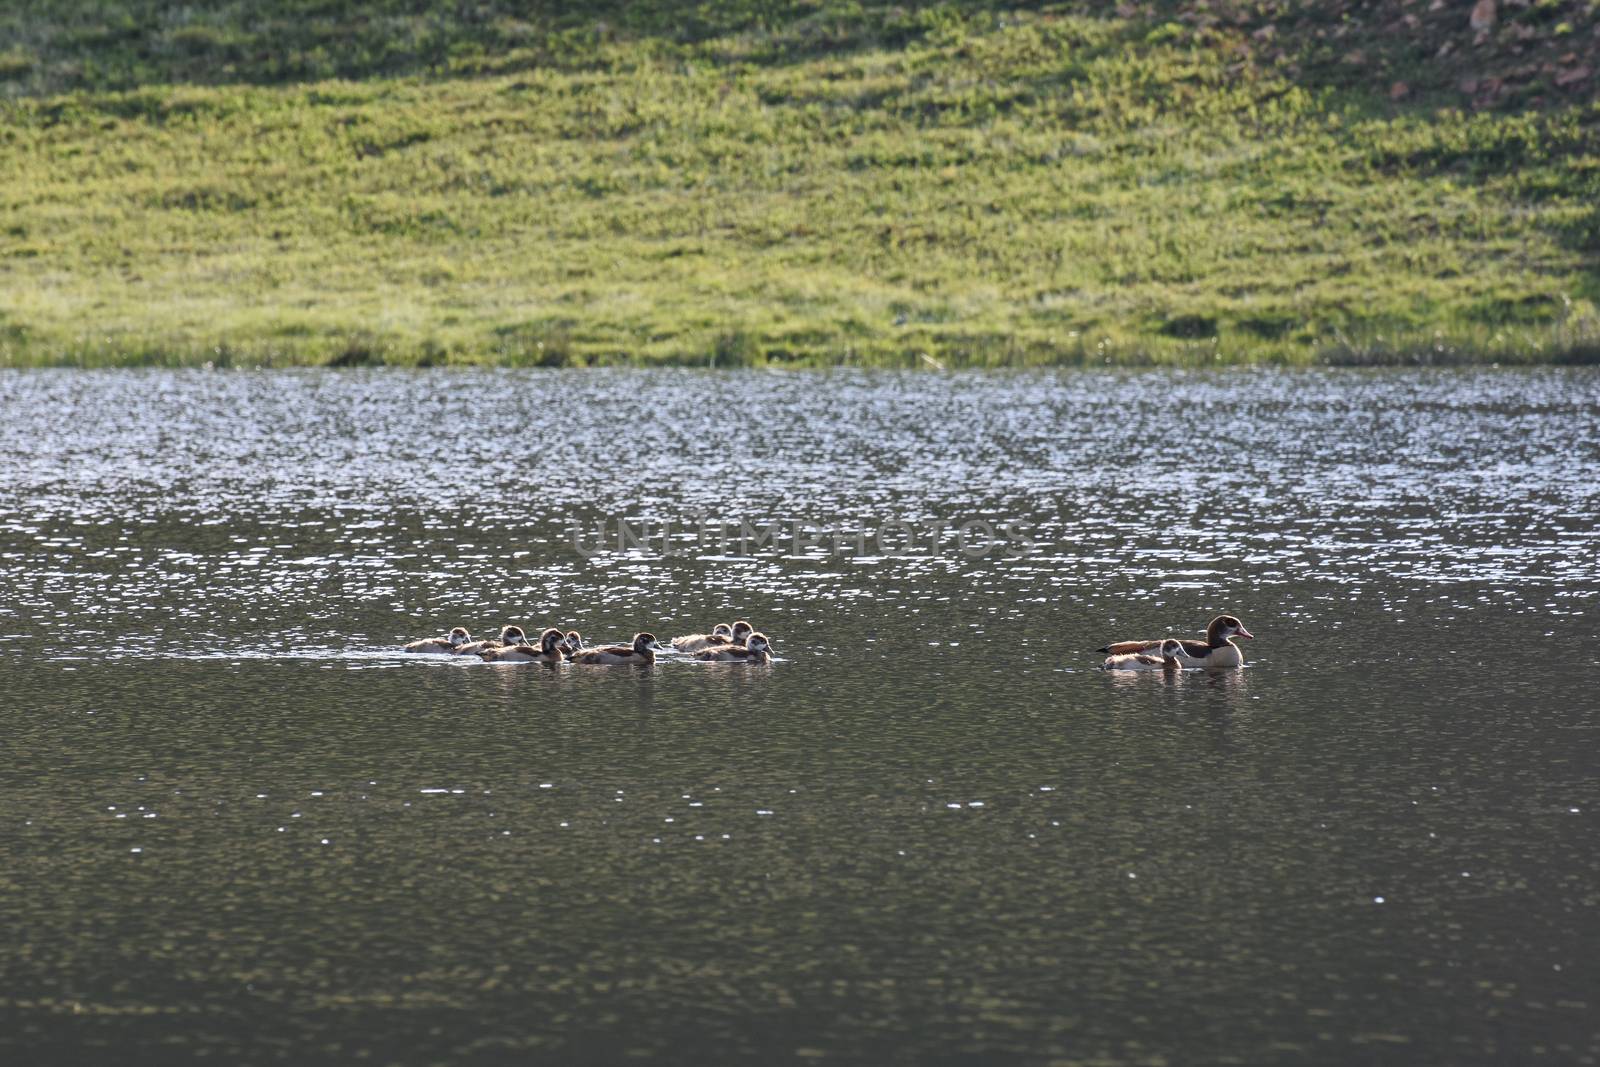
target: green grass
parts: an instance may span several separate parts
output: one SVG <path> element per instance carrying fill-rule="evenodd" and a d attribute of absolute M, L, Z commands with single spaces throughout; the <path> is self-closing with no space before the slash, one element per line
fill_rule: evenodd
<path fill-rule="evenodd" d="M 1169 362 L 1600 361 L 1600 103 L 1582 93 L 1532 109 L 1473 112 L 1426 86 L 1406 100 L 1315 75 L 1315 63 L 1238 61 L 1233 36 L 1190 32 L 1158 10 L 1126 18 L 1080 13 L 1094 8 L 864 7 L 853 4 L 619 5 L 608 20 L 555 7 L 519 21 L 496 4 L 368 3 L 356 19 L 338 5 L 297 0 L 197 9 L 106 0 L 0 15 L 16 43 L 0 65 L 0 365 L 582 363 L 976 365 Z"/>

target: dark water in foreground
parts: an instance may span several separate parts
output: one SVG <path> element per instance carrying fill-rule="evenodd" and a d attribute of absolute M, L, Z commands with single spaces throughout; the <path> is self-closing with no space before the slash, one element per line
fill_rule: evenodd
<path fill-rule="evenodd" d="M 0 376 L 0 726 L 0 1054 L 6 1062 L 511 1062 L 1288 1063 L 1593 1063 L 1600 1058 L 1600 701 L 1596 701 L 1600 377 L 1591 372 L 1239 373 L 1000 375 L 593 373 L 8 373 Z M 684 632 L 739 614 L 766 630 L 784 657 L 770 668 L 541 669 L 395 657 L 395 644 L 460 622 L 485 633 L 505 621 L 578 625 L 592 640 Z M 1226 609 L 1257 633 L 1245 672 L 1124 678 L 1093 670 L 1105 639 L 1197 630 Z M 876 531 L 863 550 L 705 547 L 681 526 L 701 519 Z M 1015 523 L 1036 551 L 978 555 L 886 523 Z M 680 526 L 644 548 L 584 558 L 567 528 L 617 515 Z"/>

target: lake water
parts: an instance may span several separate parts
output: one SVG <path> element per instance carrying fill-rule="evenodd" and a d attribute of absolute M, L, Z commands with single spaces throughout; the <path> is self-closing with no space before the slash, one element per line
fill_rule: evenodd
<path fill-rule="evenodd" d="M 0 375 L 0 905 L 0 1053 L 7 1062 L 703 1062 L 1327 1064 L 1595 1063 L 1600 1057 L 1600 699 L 1600 522 L 1600 375 L 1592 371 L 992 374 L 600 372 L 13 372 Z M 577 626 L 592 641 L 692 631 L 742 615 L 770 635 L 781 657 L 772 667 L 538 668 L 396 655 L 398 643 L 461 625 Z M 1227 610 L 1256 633 L 1245 671 L 1125 677 L 1095 670 L 1105 640 L 1195 632 Z"/>

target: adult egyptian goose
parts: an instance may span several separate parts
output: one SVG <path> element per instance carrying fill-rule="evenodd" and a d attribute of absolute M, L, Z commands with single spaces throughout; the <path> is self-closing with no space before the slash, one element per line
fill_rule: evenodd
<path fill-rule="evenodd" d="M 1152 671 L 1157 670 L 1174 671 L 1183 669 L 1177 657 L 1181 654 L 1182 643 L 1175 639 L 1165 639 L 1158 645 L 1157 654 L 1138 652 L 1115 654 L 1108 657 L 1101 666 L 1104 670 L 1133 671 Z"/>
<path fill-rule="evenodd" d="M 445 637 L 428 638 L 410 642 L 404 646 L 404 650 L 409 653 L 442 654 L 452 655 L 459 654 L 462 648 L 471 642 L 470 634 L 464 627 L 456 626 Z"/>
<path fill-rule="evenodd" d="M 578 664 L 633 665 L 652 665 L 655 661 L 655 652 L 662 648 L 653 634 L 643 632 L 636 634 L 631 645 L 620 645 L 602 646 L 581 650 L 572 657 L 572 661 Z"/>
<path fill-rule="evenodd" d="M 1180 640 L 1180 652 L 1175 658 L 1183 667 L 1201 667 L 1219 669 L 1240 667 L 1244 665 L 1244 656 L 1232 639 L 1237 637 L 1254 639 L 1238 618 L 1230 615 L 1222 615 L 1213 619 L 1208 626 L 1205 640 Z M 1153 652 L 1159 649 L 1162 643 L 1161 639 L 1117 642 L 1101 648 L 1099 652 L 1113 656 Z"/>

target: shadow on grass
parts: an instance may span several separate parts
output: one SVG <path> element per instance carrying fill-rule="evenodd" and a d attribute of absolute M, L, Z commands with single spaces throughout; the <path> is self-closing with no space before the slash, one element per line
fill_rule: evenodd
<path fill-rule="evenodd" d="M 235 0 L 193 5 L 164 0 L 22 0 L 0 10 L 0 95 L 38 95 L 71 90 L 114 90 L 161 84 L 263 84 L 503 69 L 505 64 L 579 70 L 602 61 L 602 45 L 617 39 L 648 40 L 668 51 L 722 38 L 744 37 L 737 61 L 769 64 L 870 47 L 893 49 L 954 30 L 971 19 L 992 20 L 1023 12 L 1123 20 L 1133 40 L 1195 46 L 1238 68 L 1274 66 L 1304 88 L 1352 89 L 1432 106 L 1446 100 L 1479 106 L 1533 106 L 1590 99 L 1600 67 L 1592 0 L 1542 0 L 1535 4 L 1501 4 L 1493 25 L 1476 29 L 1463 3 L 1423 5 L 1409 0 L 1146 0 L 1135 3 L 944 0 L 934 3 L 843 0 L 596 0 L 364 0 Z"/>
<path fill-rule="evenodd" d="M 604 63 L 604 45 L 615 40 L 649 41 L 666 53 L 717 38 L 748 35 L 753 43 L 743 62 L 779 63 L 824 53 L 872 47 L 897 48 L 951 23 L 996 11 L 1034 8 L 1040 5 L 950 0 L 935 4 L 861 4 L 843 0 L 682 0 L 571 2 L 544 0 L 371 0 L 355 4 L 334 0 L 238 0 L 212 5 L 181 5 L 161 0 L 27 0 L 0 11 L 0 82 L 0 95 L 36 96 L 71 90 L 111 91 L 163 84 L 264 84 L 535 68 L 584 69 Z"/>

